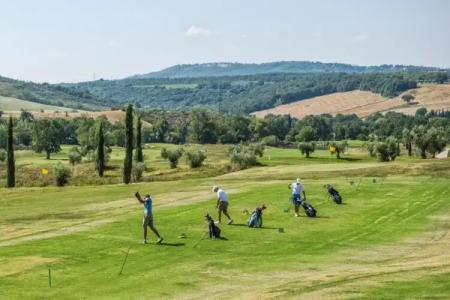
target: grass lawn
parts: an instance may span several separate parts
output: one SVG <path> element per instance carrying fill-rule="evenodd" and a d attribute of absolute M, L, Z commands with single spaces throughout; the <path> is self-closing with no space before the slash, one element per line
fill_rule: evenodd
<path fill-rule="evenodd" d="M 393 163 L 380 163 L 357 151 L 351 152 L 338 161 L 325 152 L 317 151 L 314 159 L 301 159 L 298 150 L 268 148 L 260 167 L 216 176 L 184 176 L 175 180 L 147 182 L 125 186 L 120 184 L 88 186 L 0 188 L 0 299 L 28 298 L 89 299 L 198 298 L 232 298 L 375 299 L 446 298 L 450 293 L 450 257 L 449 246 L 450 188 L 450 160 L 422 160 L 403 158 Z M 203 217 L 207 211 L 216 218 L 212 188 L 216 183 L 230 193 L 230 212 L 235 221 L 234 225 L 221 225 L 224 240 L 202 239 L 207 229 Z M 142 208 L 132 196 L 136 190 L 153 193 L 155 224 L 166 240 L 163 245 L 142 245 Z M 318 218 L 294 217 L 288 200 L 290 192 L 286 185 L 300 175 L 305 183 L 308 199 L 318 210 Z M 264 215 L 264 229 L 251 229 L 245 226 L 248 216 L 244 211 L 251 211 L 263 202 L 269 207 Z M 344 205 L 336 205 L 328 199 L 324 187 L 325 183 L 332 183 L 343 195 Z M 145 150 L 155 172 L 166 167 L 157 157 L 161 144 Z M 208 146 L 209 163 L 225 161 L 226 148 Z M 52 288 L 48 286 L 48 267 L 52 269 Z M 122 158 L 113 151 L 111 161 L 119 163 Z M 129 252 L 123 272 L 119 275 L 125 256 Z M 30 164 L 40 162 L 30 158 Z"/>

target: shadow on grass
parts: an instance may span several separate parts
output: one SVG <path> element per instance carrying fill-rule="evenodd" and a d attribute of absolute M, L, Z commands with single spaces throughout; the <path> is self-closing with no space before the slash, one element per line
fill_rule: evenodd
<path fill-rule="evenodd" d="M 171 243 L 163 242 L 159 244 L 155 244 L 153 245 L 160 246 L 164 246 L 179 247 L 187 245 L 184 243 Z"/>
<path fill-rule="evenodd" d="M 338 160 L 352 162 L 357 161 L 361 161 L 362 159 L 362 158 L 346 157 L 342 157 Z"/>
<path fill-rule="evenodd" d="M 248 225 L 246 224 L 231 224 L 228 226 L 233 226 L 246 227 L 254 229 L 263 229 L 274 230 L 278 230 L 278 227 L 265 227 L 265 226 L 257 228 L 248 227 Z"/>
<path fill-rule="evenodd" d="M 237 226 L 246 227 L 249 225 L 245 224 L 230 224 L 227 226 Z"/>

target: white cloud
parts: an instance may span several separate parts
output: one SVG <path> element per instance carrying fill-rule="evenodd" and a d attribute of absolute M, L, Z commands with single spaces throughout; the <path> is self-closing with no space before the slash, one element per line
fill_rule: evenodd
<path fill-rule="evenodd" d="M 368 38 L 366 34 L 360 33 L 361 34 L 357 34 L 353 36 L 353 39 L 356 41 L 361 42 L 367 40 L 367 38 Z"/>
<path fill-rule="evenodd" d="M 200 27 L 193 25 L 191 25 L 185 33 L 186 38 L 187 37 L 191 37 L 195 38 L 199 37 L 202 38 L 206 38 L 210 36 L 211 35 L 211 31 L 208 29 Z"/>

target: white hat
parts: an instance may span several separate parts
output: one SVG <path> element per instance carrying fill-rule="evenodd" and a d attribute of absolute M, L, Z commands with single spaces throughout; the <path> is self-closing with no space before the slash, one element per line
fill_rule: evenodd
<path fill-rule="evenodd" d="M 296 181 L 297 183 L 301 183 L 301 182 L 300 178 L 297 178 Z"/>
<path fill-rule="evenodd" d="M 217 186 L 213 186 L 212 188 L 212 192 L 216 192 L 217 191 L 219 187 Z"/>

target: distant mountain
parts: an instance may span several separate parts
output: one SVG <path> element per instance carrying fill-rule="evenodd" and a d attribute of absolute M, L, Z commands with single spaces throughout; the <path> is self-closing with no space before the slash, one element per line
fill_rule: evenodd
<path fill-rule="evenodd" d="M 205 77 L 232 76 L 255 75 L 259 74 L 280 73 L 381 73 L 404 72 L 417 72 L 442 71 L 442 69 L 434 67 L 417 66 L 407 65 L 390 65 L 368 66 L 361 66 L 338 63 L 328 63 L 305 61 L 282 61 L 257 64 L 233 63 L 221 62 L 215 63 L 187 64 L 177 65 L 155 72 L 145 74 L 135 75 L 129 78 L 138 79 L 165 78 L 182 78 Z"/>
<path fill-rule="evenodd" d="M 53 85 L 46 83 L 39 83 L 27 82 L 4 77 L 0 76 L 0 96 L 9 97 L 47 105 L 62 107 L 66 107 L 85 110 L 99 110 L 111 106 L 110 101 L 100 100 L 89 92 L 84 90 L 76 90 L 72 88 L 59 85 Z"/>

